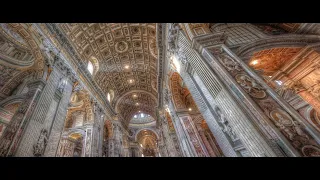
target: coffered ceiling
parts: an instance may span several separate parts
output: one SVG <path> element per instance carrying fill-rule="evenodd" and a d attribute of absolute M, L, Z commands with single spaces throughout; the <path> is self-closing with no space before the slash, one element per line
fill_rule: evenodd
<path fill-rule="evenodd" d="M 92 23 L 70 24 L 61 24 L 58 25 L 81 58 L 87 64 L 91 59 L 96 59 L 97 63 L 95 67 L 94 79 L 106 95 L 110 90 L 114 92 L 114 97 L 111 101 L 111 105 L 115 108 L 116 104 L 119 104 L 118 112 L 128 123 L 134 114 L 141 111 L 154 116 L 154 110 L 156 105 L 157 89 L 157 56 L 158 52 L 156 45 L 156 24 L 138 23 Z M 127 92 L 140 91 L 136 94 L 138 98 L 133 98 L 133 93 Z M 121 103 L 117 101 L 121 99 Z M 135 105 L 139 102 L 139 106 Z"/>

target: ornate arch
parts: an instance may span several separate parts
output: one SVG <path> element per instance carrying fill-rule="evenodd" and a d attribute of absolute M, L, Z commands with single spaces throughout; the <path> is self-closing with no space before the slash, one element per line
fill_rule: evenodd
<path fill-rule="evenodd" d="M 24 80 L 29 77 L 35 75 L 33 74 L 37 74 L 37 71 L 30 69 L 28 70 L 19 72 L 18 74 L 13 77 L 0 89 L 0 93 L 5 94 L 3 95 L 9 96 L 14 89 Z M 42 71 L 41 69 L 40 71 Z"/>
<path fill-rule="evenodd" d="M 15 38 L 11 37 L 12 38 L 8 37 L 10 35 L 5 35 L 5 32 L 1 31 L 1 27 L 0 29 L 0 61 L 1 63 L 13 68 L 26 69 L 31 67 L 34 63 L 35 58 L 34 57 L 31 52 L 29 48 L 19 45 L 18 42 L 13 40 Z"/>
<path fill-rule="evenodd" d="M 149 129 L 141 129 L 136 135 L 136 141 L 143 145 L 145 150 L 148 148 L 154 149 L 154 151 L 157 147 L 157 142 L 158 138 L 156 133 L 153 131 Z M 151 148 L 150 146 L 151 144 Z"/>
<path fill-rule="evenodd" d="M 255 52 L 260 51 L 265 49 L 269 49 L 277 47 L 304 47 L 310 44 L 315 43 L 319 43 L 320 41 L 320 37 L 316 35 L 305 35 L 291 34 L 287 34 L 289 35 L 284 35 L 272 36 L 252 42 L 246 44 L 240 47 L 239 48 L 236 52 L 236 54 L 244 60 L 246 60 L 252 56 Z"/>
<path fill-rule="evenodd" d="M 151 131 L 156 138 L 157 139 L 159 139 L 159 135 L 158 134 L 154 129 L 147 127 L 143 128 L 142 128 L 137 131 L 136 132 L 134 138 L 135 136 L 135 141 L 138 141 L 138 136 L 140 132 L 141 135 L 142 131 Z"/>
<path fill-rule="evenodd" d="M 34 33 L 37 33 L 33 26 L 33 24 L 25 23 L 24 24 L 18 23 L 9 23 L 8 25 L 16 32 L 22 37 L 29 46 L 32 53 L 35 59 L 35 62 L 33 68 L 38 69 L 43 69 L 46 61 L 45 62 L 45 58 L 43 54 L 43 50 L 40 48 L 41 40 L 36 36 L 39 36 Z"/>
<path fill-rule="evenodd" d="M 157 100 L 157 97 L 153 94 L 147 91 L 141 90 L 132 90 L 124 94 L 120 97 L 113 103 L 113 108 L 114 106 L 117 113 L 119 112 L 118 109 L 118 104 L 120 103 L 123 98 L 130 94 L 139 93 L 144 93 L 149 95 L 153 98 L 155 99 L 153 100 Z"/>
<path fill-rule="evenodd" d="M 129 124 L 130 121 L 134 115 L 135 114 L 139 112 L 139 111 L 143 113 L 148 114 L 154 118 L 155 120 L 156 118 L 156 113 L 157 101 L 155 97 L 149 93 L 142 91 L 133 91 L 129 93 L 128 93 L 120 98 L 116 106 L 116 112 L 120 114 L 125 122 L 125 124 Z"/>

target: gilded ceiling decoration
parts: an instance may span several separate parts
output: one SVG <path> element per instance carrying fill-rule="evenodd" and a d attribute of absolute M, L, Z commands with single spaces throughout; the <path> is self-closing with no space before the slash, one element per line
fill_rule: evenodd
<path fill-rule="evenodd" d="M 128 124 L 133 115 L 140 111 L 154 116 L 154 109 L 156 105 L 156 100 L 146 93 L 136 93 L 137 98 L 132 97 L 133 94 L 125 94 L 131 91 L 144 91 L 152 94 L 157 98 L 157 58 L 158 50 L 156 44 L 156 24 L 138 23 L 83 23 L 79 24 L 58 24 L 75 50 L 87 65 L 89 60 L 97 67 L 94 71 L 93 77 L 106 96 L 111 90 L 115 93 L 110 103 L 114 108 L 118 103 L 118 111 Z M 120 98 L 122 102 L 116 103 Z M 91 61 L 95 59 L 97 63 Z"/>
<path fill-rule="evenodd" d="M 11 29 L 8 25 L 9 24 L 4 23 L 0 23 L 1 30 L 0 31 L 1 33 L 12 41 L 26 48 L 29 48 L 26 41 L 16 32 Z"/>
<path fill-rule="evenodd" d="M 275 48 L 263 50 L 258 52 L 254 53 L 253 57 L 249 60 L 249 65 L 255 69 L 259 70 L 263 70 L 264 74 L 267 75 L 271 75 L 276 71 L 280 69 L 286 63 L 292 59 L 301 49 L 302 48 L 293 47 L 289 47 L 291 48 Z"/>
<path fill-rule="evenodd" d="M 155 109 L 157 105 L 157 101 L 155 97 L 154 97 L 148 93 L 144 92 L 135 92 L 127 94 L 120 99 L 119 98 L 119 103 L 118 103 L 116 108 L 118 113 L 120 114 L 126 123 L 127 124 L 128 124 L 135 114 L 140 113 L 148 114 L 152 117 L 154 118 L 156 117 L 155 113 Z"/>
<path fill-rule="evenodd" d="M 75 49 L 85 62 L 86 64 L 89 59 L 93 58 L 98 59 L 99 69 L 94 78 L 98 84 L 106 94 L 107 94 L 111 88 L 115 93 L 113 104 L 120 97 L 127 92 L 133 90 L 142 90 L 147 91 L 155 95 L 157 94 L 157 60 L 156 33 L 155 24 L 148 24 L 134 23 L 130 24 L 126 23 L 104 23 L 94 24 L 96 23 L 84 24 L 60 24 L 61 29 L 64 31 L 68 38 L 72 43 Z"/>

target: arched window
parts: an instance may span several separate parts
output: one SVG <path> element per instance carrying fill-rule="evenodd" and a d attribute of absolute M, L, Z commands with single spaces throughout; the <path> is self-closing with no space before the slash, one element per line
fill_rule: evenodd
<path fill-rule="evenodd" d="M 275 81 L 280 87 L 282 85 L 282 81 L 278 80 L 275 80 Z"/>
<path fill-rule="evenodd" d="M 107 95 L 108 102 L 109 101 L 110 102 L 111 101 L 111 97 L 109 92 Z"/>
<path fill-rule="evenodd" d="M 88 65 L 87 67 L 88 71 L 92 74 L 91 75 L 93 74 L 93 69 L 94 71 L 93 65 L 91 61 L 88 61 Z"/>

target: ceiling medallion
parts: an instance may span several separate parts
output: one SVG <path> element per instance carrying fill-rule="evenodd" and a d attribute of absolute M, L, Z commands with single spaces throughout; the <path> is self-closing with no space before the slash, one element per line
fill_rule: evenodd
<path fill-rule="evenodd" d="M 119 53 L 123 53 L 127 51 L 128 50 L 128 46 L 127 42 L 123 41 L 119 41 L 121 42 L 117 42 L 115 45 L 115 50 Z"/>

